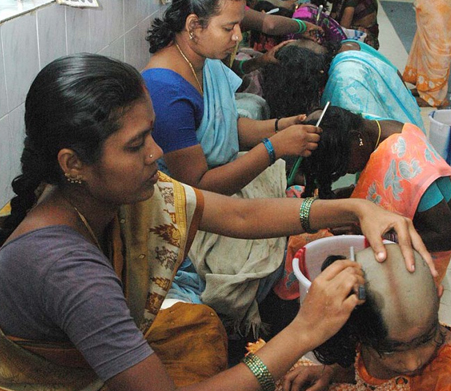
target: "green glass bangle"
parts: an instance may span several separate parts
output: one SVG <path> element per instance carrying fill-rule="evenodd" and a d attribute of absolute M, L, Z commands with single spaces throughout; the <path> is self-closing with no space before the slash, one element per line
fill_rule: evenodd
<path fill-rule="evenodd" d="M 309 218 L 311 206 L 313 203 L 317 198 L 315 197 L 308 197 L 303 200 L 303 201 L 300 207 L 299 215 L 301 224 L 305 232 L 310 233 L 312 234 L 318 232 L 310 228 Z"/>
<path fill-rule="evenodd" d="M 275 391 L 275 382 L 273 377 L 266 366 L 260 358 L 252 353 L 250 353 L 244 357 L 242 361 L 251 371 L 257 379 L 262 391 Z"/>
<path fill-rule="evenodd" d="M 243 69 L 243 63 L 247 61 L 245 58 L 243 61 L 242 59 L 239 63 L 239 70 L 243 76 L 246 74 Z"/>
<path fill-rule="evenodd" d="M 303 34 L 307 29 L 306 23 L 302 20 L 298 19 L 295 18 L 294 20 L 298 23 L 299 27 L 299 30 L 295 33 L 298 34 Z"/>

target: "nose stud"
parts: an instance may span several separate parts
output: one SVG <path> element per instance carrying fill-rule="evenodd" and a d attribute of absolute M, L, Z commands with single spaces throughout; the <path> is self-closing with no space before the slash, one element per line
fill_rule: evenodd
<path fill-rule="evenodd" d="M 150 154 L 149 157 L 150 158 L 152 159 L 153 158 L 153 154 Z"/>

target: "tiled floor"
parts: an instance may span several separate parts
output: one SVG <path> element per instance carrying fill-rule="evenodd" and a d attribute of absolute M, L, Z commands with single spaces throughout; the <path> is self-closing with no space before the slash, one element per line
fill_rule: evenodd
<path fill-rule="evenodd" d="M 394 27 L 389 19 L 396 20 L 394 17 L 389 18 L 386 12 L 400 12 L 395 8 L 388 7 L 389 3 L 395 3 L 394 1 L 386 2 L 382 1 L 382 5 L 379 9 L 378 19 L 380 27 L 380 51 L 395 64 L 402 73 L 406 64 L 408 53 L 406 47 L 413 37 L 404 36 L 403 34 L 412 34 L 412 29 L 408 28 L 404 25 L 403 28 Z M 443 283 L 445 290 L 444 294 L 441 300 L 440 315 L 440 319 L 444 322 L 451 324 L 451 268 L 449 268 Z M 421 108 L 422 116 L 427 132 L 429 132 L 430 123 L 428 115 L 434 108 Z M 409 3 L 413 3 L 413 0 L 398 0 L 398 2 Z M 415 23 L 415 20 L 404 20 L 404 24 L 410 23 Z M 411 12 L 408 13 L 404 12 L 403 15 L 404 19 L 408 15 L 412 16 Z"/>

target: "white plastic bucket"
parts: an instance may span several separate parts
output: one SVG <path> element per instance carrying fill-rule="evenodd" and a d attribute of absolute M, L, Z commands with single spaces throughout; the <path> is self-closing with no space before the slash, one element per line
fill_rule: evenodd
<path fill-rule="evenodd" d="M 321 271 L 321 265 L 329 255 L 342 255 L 349 259 L 350 255 L 350 248 L 353 247 L 355 252 L 360 251 L 369 246 L 367 239 L 361 235 L 339 235 L 319 239 L 311 242 L 304 246 L 296 252 L 292 262 L 293 270 L 296 277 L 299 281 L 300 291 L 300 302 L 302 303 L 311 285 L 311 281 L 319 275 Z M 384 243 L 391 243 L 390 241 L 384 240 Z"/>
<path fill-rule="evenodd" d="M 450 164 L 451 160 L 451 156 L 448 155 L 451 130 L 451 109 L 445 109 L 443 110 L 435 110 L 429 113 L 430 125 L 429 136 L 429 140 L 432 145 L 441 156 Z"/>

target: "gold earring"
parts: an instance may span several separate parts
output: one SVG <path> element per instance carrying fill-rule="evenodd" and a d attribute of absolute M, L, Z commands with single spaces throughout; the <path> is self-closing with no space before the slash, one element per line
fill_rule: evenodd
<path fill-rule="evenodd" d="M 192 40 L 194 39 L 194 35 L 193 32 L 189 32 L 189 39 Z"/>
<path fill-rule="evenodd" d="M 151 160 L 153 158 L 153 154 L 150 154 L 149 157 Z"/>
<path fill-rule="evenodd" d="M 72 176 L 68 173 L 66 173 L 64 174 L 68 182 L 72 184 L 81 184 L 83 179 L 82 175 L 78 175 L 75 177 Z"/>

